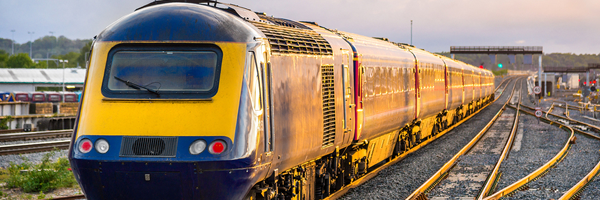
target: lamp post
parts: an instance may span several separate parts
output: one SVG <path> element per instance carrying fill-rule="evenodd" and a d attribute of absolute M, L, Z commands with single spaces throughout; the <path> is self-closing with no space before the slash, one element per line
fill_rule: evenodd
<path fill-rule="evenodd" d="M 15 29 L 11 30 L 12 34 L 12 51 L 11 55 L 14 55 L 14 41 L 15 43 L 14 38 L 14 34 L 15 30 L 13 30 Z"/>
<path fill-rule="evenodd" d="M 65 69 L 65 64 L 68 63 L 68 60 L 59 60 L 59 62 L 63 63 L 63 74 L 62 89 L 64 93 L 65 91 L 65 71 L 64 73 Z"/>
<path fill-rule="evenodd" d="M 29 35 L 30 33 L 30 41 L 31 39 L 30 44 L 30 52 L 29 57 L 32 58 L 33 58 L 32 53 L 32 44 L 33 42 L 32 37 L 35 32 L 28 32 Z"/>
<path fill-rule="evenodd" d="M 54 32 L 53 31 L 49 31 L 49 32 L 51 35 L 52 37 Z M 50 54 L 49 53 L 48 51 L 47 54 L 47 58 L 45 59 L 48 59 Z M 46 60 L 47 62 L 47 70 L 49 66 L 48 65 L 48 60 Z M 52 51 L 52 50 L 53 49 L 49 50 Z"/>

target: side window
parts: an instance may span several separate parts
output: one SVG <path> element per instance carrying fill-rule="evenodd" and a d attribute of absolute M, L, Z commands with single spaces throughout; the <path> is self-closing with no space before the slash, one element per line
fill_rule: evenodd
<path fill-rule="evenodd" d="M 263 103 L 262 105 L 261 82 L 260 75 L 256 61 L 254 53 L 251 53 L 250 57 L 251 57 L 248 70 L 249 70 L 248 77 L 248 90 L 251 97 L 252 104 L 254 109 L 258 111 L 263 109 L 262 108 Z"/>
<path fill-rule="evenodd" d="M 381 84 L 380 71 L 381 71 L 379 67 L 374 67 L 374 73 L 375 83 L 374 92 L 374 96 L 380 95 L 381 91 Z"/>
<path fill-rule="evenodd" d="M 391 68 L 390 67 L 386 67 L 385 70 L 386 85 L 385 89 L 387 94 L 393 93 L 392 81 L 391 76 L 392 76 L 391 72 Z"/>

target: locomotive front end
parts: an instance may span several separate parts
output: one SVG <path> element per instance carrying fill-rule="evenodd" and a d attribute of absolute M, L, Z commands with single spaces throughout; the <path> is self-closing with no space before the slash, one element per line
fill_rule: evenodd
<path fill-rule="evenodd" d="M 75 176 L 88 199 L 240 199 L 261 178 L 265 176 L 266 163 L 257 162 L 260 126 L 257 120 L 260 114 L 253 111 L 245 74 L 249 65 L 249 51 L 261 44 L 254 39 L 260 37 L 258 31 L 240 18 L 216 8 L 191 3 L 169 3 L 144 8 L 122 18 L 105 29 L 94 42 L 77 124 L 69 156 Z"/>

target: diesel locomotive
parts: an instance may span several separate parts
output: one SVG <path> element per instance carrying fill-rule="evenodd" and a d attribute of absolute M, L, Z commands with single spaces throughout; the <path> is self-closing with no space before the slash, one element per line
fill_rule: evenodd
<path fill-rule="evenodd" d="M 321 199 L 357 179 L 379 165 L 412 148 L 474 112 L 493 100 L 493 76 L 491 72 L 408 45 L 327 28 L 312 22 L 302 22 L 269 16 L 239 6 L 211 1 L 175 2 L 171 0 L 152 2 L 111 24 L 96 37 L 92 45 L 84 89 L 69 155 L 73 172 L 88 199 Z"/>

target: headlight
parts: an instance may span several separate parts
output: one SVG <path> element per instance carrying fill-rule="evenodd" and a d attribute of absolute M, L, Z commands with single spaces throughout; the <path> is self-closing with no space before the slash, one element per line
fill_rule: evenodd
<path fill-rule="evenodd" d="M 199 154 L 205 150 L 206 146 L 206 142 L 203 140 L 196 140 L 190 145 L 189 150 L 190 154 L 195 155 Z"/>
<path fill-rule="evenodd" d="M 85 153 L 86 153 L 90 152 L 93 146 L 91 141 L 88 139 L 82 139 L 79 143 L 79 144 L 78 148 L 80 152 Z"/>
<path fill-rule="evenodd" d="M 104 139 L 98 139 L 95 143 L 95 148 L 98 152 L 103 154 L 107 152 L 109 149 L 109 143 Z"/>
<path fill-rule="evenodd" d="M 226 150 L 226 143 L 224 141 L 220 140 L 216 140 L 212 142 L 209 147 L 209 152 L 212 154 L 220 154 Z"/>

